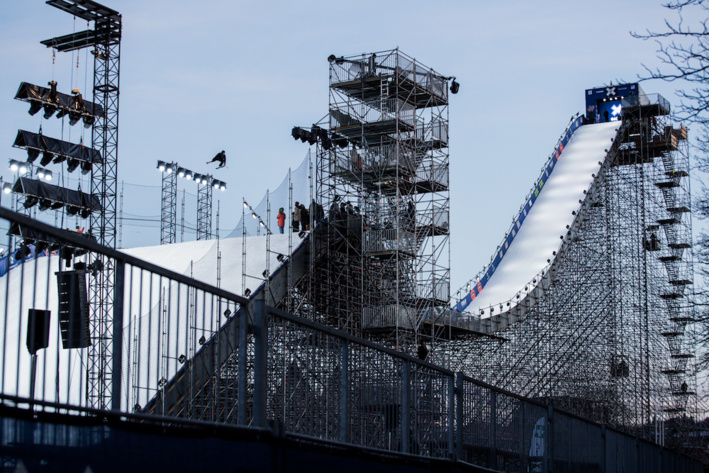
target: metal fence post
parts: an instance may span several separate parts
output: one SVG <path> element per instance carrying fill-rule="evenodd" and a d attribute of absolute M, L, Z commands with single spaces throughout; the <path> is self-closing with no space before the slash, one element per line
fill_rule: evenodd
<path fill-rule="evenodd" d="M 554 439 L 553 426 L 553 415 L 554 411 L 553 406 L 549 405 L 547 411 L 547 418 L 544 438 L 545 442 L 544 455 L 544 463 L 545 473 L 553 473 L 553 457 L 554 459 L 553 450 L 554 444 L 553 437 Z"/>
<path fill-rule="evenodd" d="M 455 377 L 449 377 L 448 380 L 448 452 L 448 458 L 454 459 L 455 457 L 454 441 L 455 437 L 455 387 Z"/>
<path fill-rule="evenodd" d="M 247 338 L 248 328 L 251 322 L 249 311 L 252 308 L 248 306 L 242 306 L 240 312 L 238 338 L 238 425 L 247 425 L 246 413 L 247 399 L 248 394 L 247 387 L 247 358 L 248 354 L 247 345 Z"/>
<path fill-rule="evenodd" d="M 410 408 L 409 404 L 410 390 L 410 365 L 408 360 L 403 360 L 402 365 L 402 391 L 401 424 L 402 452 L 406 453 L 410 453 L 410 420 L 409 416 Z"/>
<path fill-rule="evenodd" d="M 600 473 L 606 473 L 607 469 L 607 464 L 608 460 L 607 455 L 607 435 L 606 426 L 605 424 L 601 426 L 601 447 L 602 451 L 601 458 L 601 464 Z"/>
<path fill-rule="evenodd" d="M 490 390 L 490 416 L 489 447 L 490 451 L 489 464 L 488 466 L 493 469 L 496 468 L 496 396 L 497 392 Z"/>
<path fill-rule="evenodd" d="M 519 410 L 520 414 L 520 424 L 519 431 L 520 429 L 519 441 L 520 443 L 519 447 L 520 461 L 520 466 L 521 464 L 523 469 L 525 465 L 524 458 L 525 460 L 524 438 L 525 416 L 525 408 L 526 404 L 525 401 L 519 400 L 520 406 Z"/>
<path fill-rule="evenodd" d="M 339 437 L 341 442 L 348 442 L 349 422 L 349 382 L 348 359 L 348 340 L 343 338 L 341 345 L 341 359 L 340 382 L 340 430 Z"/>
<path fill-rule="evenodd" d="M 267 321 L 268 315 L 266 312 L 263 296 L 261 294 L 254 302 L 254 349 L 254 422 L 255 426 L 264 428 L 267 427 L 266 417 L 267 399 L 267 361 L 268 339 L 268 325 Z"/>
<path fill-rule="evenodd" d="M 111 410 L 120 411 L 121 407 L 122 375 L 123 323 L 125 268 L 125 263 L 118 260 L 114 260 L 115 264 L 114 273 L 113 316 L 112 321 L 112 342 L 113 346 L 112 365 Z"/>
<path fill-rule="evenodd" d="M 456 451 L 457 459 L 460 460 L 463 458 L 463 383 L 463 372 L 457 372 L 456 375 L 456 444 Z"/>

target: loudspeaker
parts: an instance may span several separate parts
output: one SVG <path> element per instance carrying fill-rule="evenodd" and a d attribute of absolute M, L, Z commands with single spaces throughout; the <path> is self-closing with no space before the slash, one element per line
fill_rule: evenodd
<path fill-rule="evenodd" d="M 91 345 L 89 326 L 89 309 L 87 298 L 86 271 L 63 271 L 57 273 L 59 308 L 59 323 L 63 349 L 85 348 Z"/>
<path fill-rule="evenodd" d="M 48 348 L 49 337 L 50 317 L 51 311 L 45 310 L 29 309 L 28 312 L 27 339 L 27 347 L 30 354 L 34 355 L 38 350 Z"/>

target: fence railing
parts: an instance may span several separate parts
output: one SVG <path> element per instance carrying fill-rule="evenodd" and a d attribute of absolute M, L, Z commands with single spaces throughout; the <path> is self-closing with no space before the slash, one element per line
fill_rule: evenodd
<path fill-rule="evenodd" d="M 689 458 L 603 426 L 558 411 L 374 343 L 236 295 L 100 245 L 75 233 L 59 230 L 1 208 L 0 220 L 26 228 L 34 236 L 19 243 L 10 236 L 9 247 L 13 253 L 27 244 L 54 248 L 43 256 L 29 257 L 0 278 L 0 393 L 3 399 L 24 400 L 35 410 L 59 411 L 92 407 L 93 400 L 87 386 L 95 374 L 87 373 L 89 348 L 66 348 L 77 344 L 73 334 L 82 312 L 56 313 L 60 299 L 55 272 L 77 270 L 90 286 L 102 268 L 93 265 L 95 254 L 115 273 L 113 306 L 108 309 L 106 323 L 112 323 L 114 338 L 106 344 L 113 351 L 101 354 L 112 369 L 105 384 L 111 388 L 111 404 L 102 409 L 174 418 L 177 425 L 181 419 L 271 429 L 297 436 L 419 456 L 453 459 L 501 471 L 696 472 L 700 465 Z M 40 330 L 27 321 L 39 312 L 50 322 Z M 64 332 L 55 319 L 65 317 Z M 81 307 L 81 297 L 72 301 Z"/>

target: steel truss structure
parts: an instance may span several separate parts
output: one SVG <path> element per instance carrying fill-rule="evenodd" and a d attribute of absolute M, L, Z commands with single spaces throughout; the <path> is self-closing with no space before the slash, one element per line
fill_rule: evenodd
<path fill-rule="evenodd" d="M 446 335 L 448 328 L 439 318 L 444 318 L 449 298 L 450 257 L 449 253 L 448 128 L 448 82 L 453 78 L 445 77 L 396 49 L 359 56 L 330 58 L 329 119 L 326 130 L 314 125 L 309 136 L 318 142 L 314 193 L 317 204 L 309 206 L 312 223 L 327 222 L 314 229 L 311 271 L 296 289 L 308 300 L 307 309 L 319 315 L 321 321 L 348 332 L 373 338 L 407 351 L 422 337 L 432 341 Z"/>
<path fill-rule="evenodd" d="M 197 208 L 197 240 L 209 240 L 212 236 L 213 193 L 213 180 L 211 176 L 205 175 L 198 183 Z"/>
<path fill-rule="evenodd" d="M 47 40 L 41 43 L 61 51 L 72 51 L 91 47 L 94 58 L 93 101 L 103 108 L 104 114 L 96 116 L 92 130 L 92 147 L 100 152 L 103 160 L 92 167 L 91 194 L 99 197 L 103 211 L 91 213 L 89 233 L 100 243 L 111 248 L 116 248 L 117 173 L 120 65 L 120 46 L 122 31 L 122 16 L 118 12 L 91 0 L 48 0 L 48 4 L 89 22 L 94 22 L 94 28 Z M 98 253 L 95 257 L 102 270 L 95 273 L 90 282 L 91 317 L 90 321 L 92 344 L 89 350 L 88 374 L 89 380 L 88 395 L 94 408 L 108 408 L 111 403 L 111 385 L 109 381 L 114 368 L 112 358 L 114 283 L 114 269 L 110 261 Z"/>
<path fill-rule="evenodd" d="M 554 406 L 668 445 L 680 446 L 678 422 L 696 412 L 696 381 L 693 363 L 694 330 L 691 300 L 693 279 L 688 147 L 685 127 L 673 128 L 669 121 L 669 103 L 660 96 L 643 96 L 624 99 L 622 123 L 605 159 L 551 265 L 532 284 L 538 284 L 538 298 L 520 322 L 496 333 L 497 337 L 470 338 L 451 342 L 452 368 L 515 393 L 544 401 Z"/>
<path fill-rule="evenodd" d="M 172 162 L 170 172 L 162 171 L 161 201 L 161 233 L 160 244 L 167 244 L 176 243 L 177 226 L 176 222 L 177 210 L 177 165 Z"/>

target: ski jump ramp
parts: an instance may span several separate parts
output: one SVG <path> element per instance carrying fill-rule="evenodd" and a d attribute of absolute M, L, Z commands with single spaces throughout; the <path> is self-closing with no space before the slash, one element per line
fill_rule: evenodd
<path fill-rule="evenodd" d="M 490 264 L 464 287 L 465 294 L 455 302 L 454 310 L 458 317 L 473 320 L 473 330 L 487 333 L 502 329 L 518 320 L 543 292 L 548 281 L 547 274 L 566 235 L 571 231 L 579 209 L 583 204 L 621 123 L 620 121 L 583 125 L 584 117 L 577 117 L 568 127 L 509 229 L 500 245 L 492 256 Z"/>

